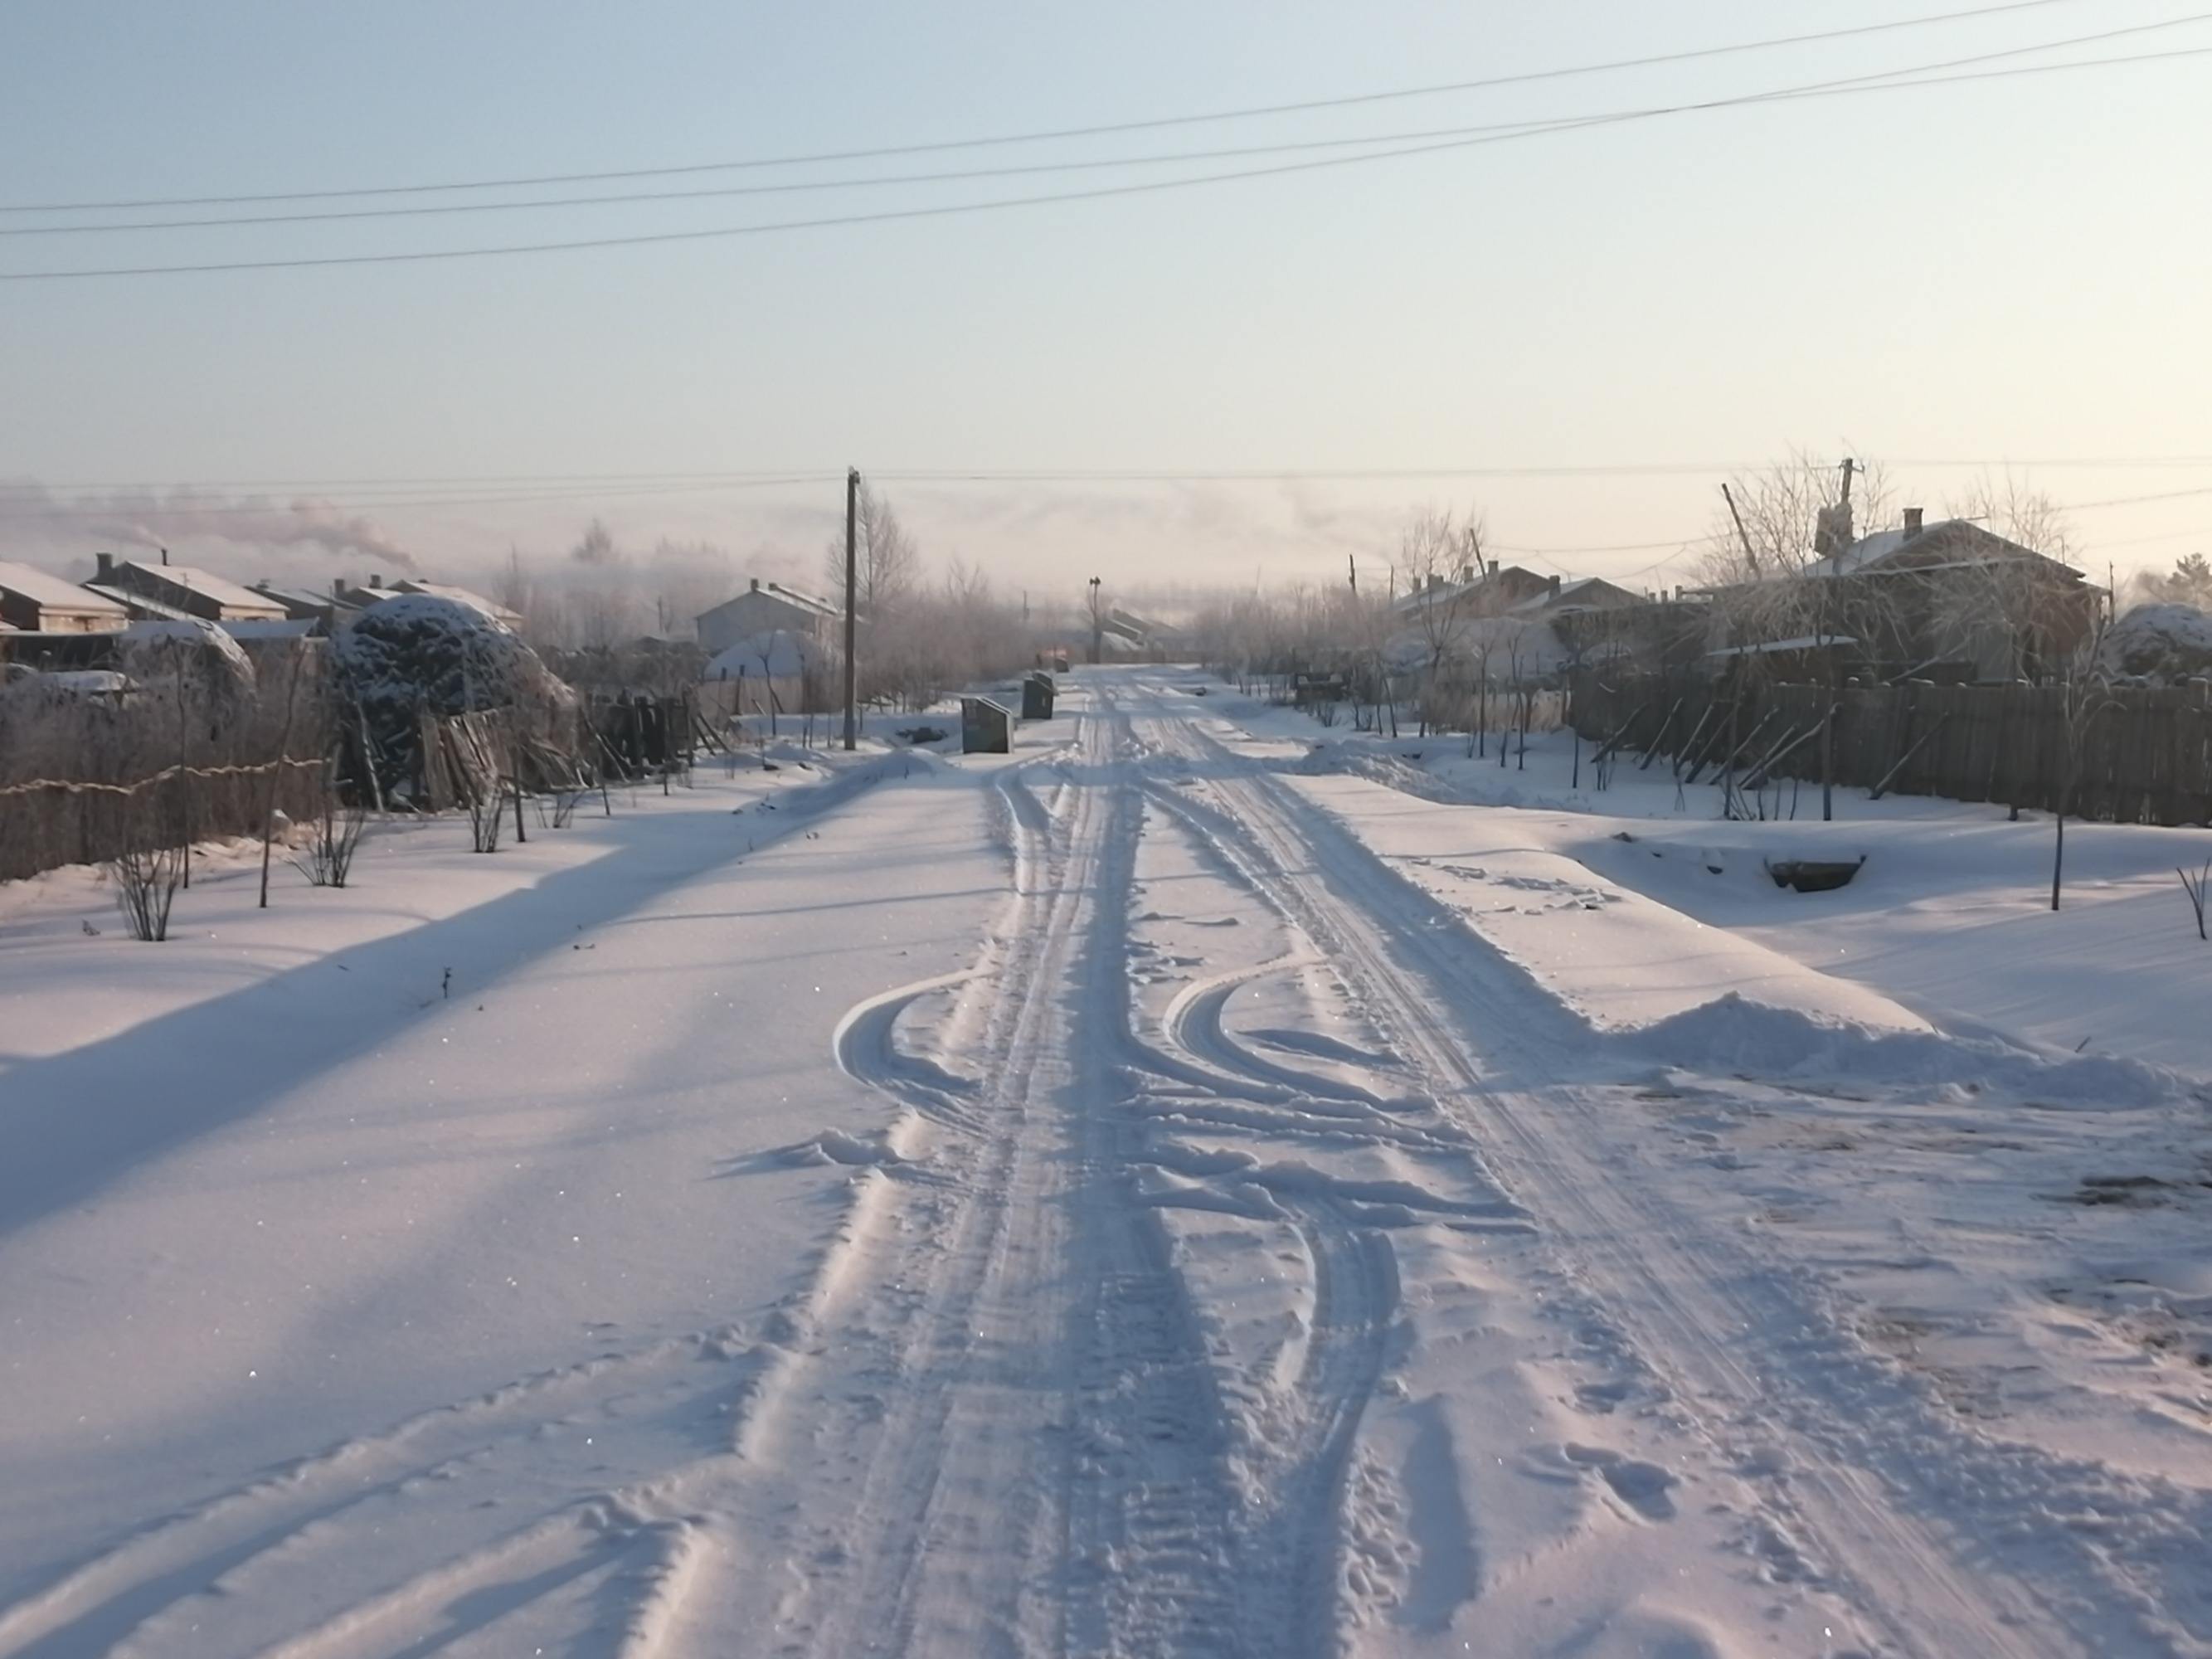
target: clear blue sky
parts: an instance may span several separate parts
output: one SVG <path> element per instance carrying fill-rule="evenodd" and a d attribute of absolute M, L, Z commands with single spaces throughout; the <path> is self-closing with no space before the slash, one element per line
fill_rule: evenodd
<path fill-rule="evenodd" d="M 2202 207 L 2212 134 L 2212 57 L 1699 114 L 1352 167 L 1121 199 L 757 237 L 489 260 L 0 284 L 0 480 L 46 484 L 67 505 L 81 484 L 795 469 L 1366 469 L 1758 460 L 1795 445 L 1890 459 L 1905 496 L 1936 507 L 1965 475 L 1899 459 L 2212 456 L 2212 238 Z M 6 3 L 0 9 L 0 198 L 11 204 L 301 190 L 685 163 L 960 137 L 1401 88 L 1950 11 L 1968 0 L 1318 5 L 755 5 Z M 1384 559 L 1394 517 L 1417 503 L 1482 504 L 1500 543 L 1554 549 L 1668 540 L 1707 523 L 1717 474 L 1685 477 L 1132 486 L 911 483 L 890 488 L 929 548 L 1048 591 L 1104 568 L 1138 580 L 1334 574 L 1349 549 Z M 851 173 L 1143 153 L 1579 113 L 1794 85 L 2191 15 L 2187 0 L 2063 0 L 2016 14 L 1822 45 L 1339 111 L 1041 147 L 850 165 Z M 0 240 L 0 270 L 327 254 L 691 228 L 1049 189 L 1050 179 L 313 226 Z M 781 491 L 395 507 L 363 484 L 325 490 L 449 574 L 521 547 L 557 553 L 596 511 L 628 542 L 704 538 L 762 562 L 811 561 L 841 495 L 835 483 Z M 2212 544 L 2212 494 L 2080 515 L 2087 553 L 2126 568 Z M 112 536 L 19 490 L 0 556 L 78 559 Z M 2212 488 L 2212 467 L 2027 470 L 2062 501 Z M 2095 56 L 2212 44 L 2208 22 L 2051 55 Z M 1554 554 L 1569 568 L 1663 581 L 1651 553 Z"/>

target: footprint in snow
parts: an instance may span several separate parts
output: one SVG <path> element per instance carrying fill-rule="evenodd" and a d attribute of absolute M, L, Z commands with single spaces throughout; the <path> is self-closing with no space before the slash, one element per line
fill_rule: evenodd
<path fill-rule="evenodd" d="M 1565 1456 L 1574 1464 L 1595 1470 L 1622 1504 L 1644 1520 L 1656 1522 L 1672 1518 L 1676 1511 L 1669 1490 L 1677 1481 L 1672 1472 L 1654 1462 L 1628 1457 L 1613 1449 L 1569 1443 L 1562 1449 Z"/>

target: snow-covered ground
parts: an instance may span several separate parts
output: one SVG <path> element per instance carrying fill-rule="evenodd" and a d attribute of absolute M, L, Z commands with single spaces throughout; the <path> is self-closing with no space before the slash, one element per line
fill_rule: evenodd
<path fill-rule="evenodd" d="M 2066 909 L 2044 910 L 2050 826 L 1941 802 L 1844 800 L 1838 822 L 1725 824 L 1711 794 L 1624 762 L 1607 793 L 1574 791 L 1563 738 L 1501 772 L 1442 740 L 1384 743 L 1249 702 L 1190 672 L 1083 672 L 1007 757 L 872 753 L 702 778 L 482 858 L 449 823 L 379 833 L 343 894 L 283 877 L 265 913 L 241 857 L 183 895 L 168 945 L 129 943 L 83 872 L 0 890 L 0 1656 L 531 1654 L 2212 1654 L 2212 1054 L 2196 1015 L 2211 964 L 2172 877 L 2203 832 L 2076 829 Z M 1763 860 L 1867 854 L 1851 887 L 1814 896 L 1777 890 Z"/>

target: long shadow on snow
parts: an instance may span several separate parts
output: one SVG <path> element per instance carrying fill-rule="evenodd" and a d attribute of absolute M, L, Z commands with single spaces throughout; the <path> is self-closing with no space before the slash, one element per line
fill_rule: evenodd
<path fill-rule="evenodd" d="M 440 999 L 441 972 L 449 969 L 463 998 L 473 998 L 538 959 L 574 942 L 579 932 L 617 920 L 690 879 L 772 844 L 887 775 L 897 756 L 781 795 L 772 830 L 757 819 L 719 836 L 698 812 L 662 817 L 642 811 L 621 818 L 608 855 L 465 912 L 295 969 L 213 1000 L 164 1015 L 66 1054 L 18 1064 L 0 1077 L 0 1121 L 10 1146 L 0 1166 L 0 1238 L 94 1198 L 111 1182 L 183 1145 L 252 1116 L 272 1101 L 392 1038 L 447 1003 Z"/>

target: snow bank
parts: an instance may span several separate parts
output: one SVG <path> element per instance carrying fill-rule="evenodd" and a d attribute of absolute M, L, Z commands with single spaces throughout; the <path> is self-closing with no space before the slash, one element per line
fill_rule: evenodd
<path fill-rule="evenodd" d="M 1658 1022 L 1634 1036 L 1635 1050 L 1664 1064 L 1710 1072 L 1754 1073 L 1779 1078 L 1843 1078 L 1877 1085 L 1942 1085 L 2014 1094 L 2033 1103 L 2087 1109 L 2142 1109 L 2187 1098 L 2191 1085 L 2177 1074 L 2136 1059 L 2103 1056 L 2045 1058 L 1998 1041 L 1927 1031 L 1886 1030 L 1761 1004 L 1734 992 Z"/>

